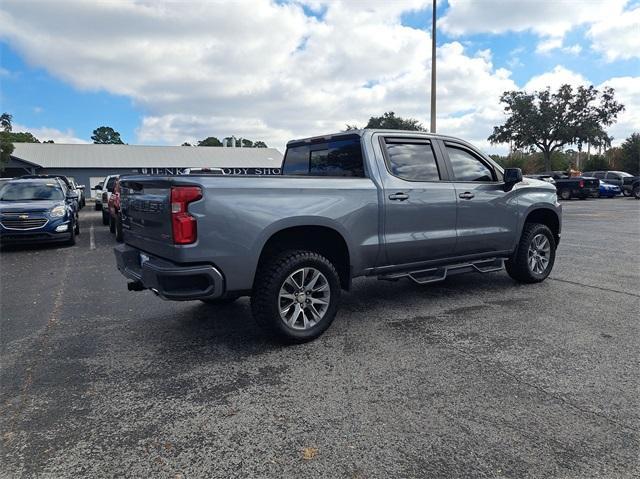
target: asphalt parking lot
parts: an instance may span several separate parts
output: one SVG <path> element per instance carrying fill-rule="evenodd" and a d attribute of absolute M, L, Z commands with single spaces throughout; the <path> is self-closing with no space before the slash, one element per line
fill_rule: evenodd
<path fill-rule="evenodd" d="M 112 237 L 89 206 L 81 212 L 82 233 L 77 246 L 6 249 L 0 254 L 1 278 L 1 477 L 468 477 L 510 477 L 615 478 L 640 476 L 640 339 L 638 319 L 640 308 L 640 200 L 614 199 L 564 202 L 564 233 L 553 273 L 543 284 L 519 286 L 504 273 L 461 275 L 436 285 L 418 286 L 406 280 L 394 283 L 357 279 L 330 331 L 312 344 L 284 347 L 265 339 L 251 320 L 247 298 L 224 307 L 162 301 L 149 292 L 130 293 L 114 265 Z"/>

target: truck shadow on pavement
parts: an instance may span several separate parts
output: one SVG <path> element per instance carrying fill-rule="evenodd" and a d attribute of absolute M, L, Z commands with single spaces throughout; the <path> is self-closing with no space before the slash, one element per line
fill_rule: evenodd
<path fill-rule="evenodd" d="M 430 312 L 439 311 L 438 316 L 446 315 L 451 320 L 462 319 L 472 313 L 479 313 L 484 308 L 497 305 L 507 308 L 516 308 L 525 300 L 513 297 L 526 289 L 529 295 L 532 286 L 519 285 L 502 273 L 486 275 L 462 275 L 428 285 L 419 285 L 407 280 L 395 282 L 378 281 L 371 279 L 355 280 L 352 292 L 343 292 L 341 308 L 334 323 L 324 335 L 316 341 L 333 341 L 337 335 L 383 323 L 408 321 L 412 311 Z M 243 357 L 291 347 L 306 347 L 285 344 L 266 335 L 252 319 L 249 298 L 242 298 L 229 305 L 210 305 L 196 302 L 178 315 L 164 316 L 153 320 L 165 325 L 162 341 L 169 349 L 193 348 L 195 342 L 207 350 L 212 350 L 221 346 Z M 511 299 L 499 299 L 507 296 Z"/>

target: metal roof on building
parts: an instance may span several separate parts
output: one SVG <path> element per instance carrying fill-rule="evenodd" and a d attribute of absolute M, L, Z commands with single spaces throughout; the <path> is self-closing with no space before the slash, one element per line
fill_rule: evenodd
<path fill-rule="evenodd" d="M 284 157 L 279 151 L 273 148 L 245 148 L 165 146 L 111 145 L 85 144 L 53 144 L 31 143 L 14 143 L 13 157 L 46 168 L 160 168 L 191 167 L 235 167 L 280 168 Z"/>

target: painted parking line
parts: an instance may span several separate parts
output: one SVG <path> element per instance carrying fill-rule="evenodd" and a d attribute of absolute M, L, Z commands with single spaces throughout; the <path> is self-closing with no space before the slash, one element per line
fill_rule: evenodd
<path fill-rule="evenodd" d="M 96 249 L 95 238 L 94 227 L 92 224 L 90 227 L 89 234 L 90 244 L 89 248 L 90 250 L 94 250 Z"/>

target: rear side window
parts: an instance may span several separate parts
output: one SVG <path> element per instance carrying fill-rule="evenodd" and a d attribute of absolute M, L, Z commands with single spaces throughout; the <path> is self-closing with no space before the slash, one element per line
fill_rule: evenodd
<path fill-rule="evenodd" d="M 600 179 L 604 179 L 605 175 L 605 173 L 603 172 L 596 172 L 592 175 L 596 178 Z"/>
<path fill-rule="evenodd" d="M 620 179 L 620 177 L 617 173 L 609 172 L 606 174 L 606 178 L 609 179 Z"/>
<path fill-rule="evenodd" d="M 322 143 L 315 143 L 291 146 L 287 150 L 284 162 L 283 174 L 290 175 L 322 176 L 341 177 L 364 177 L 364 168 L 359 136 L 354 138 L 335 140 Z"/>
<path fill-rule="evenodd" d="M 409 140 L 385 139 L 389 171 L 395 176 L 410 181 L 438 181 L 441 179 L 433 150 L 430 142 L 418 140 L 415 141 Z"/>
<path fill-rule="evenodd" d="M 494 181 L 494 176 L 492 170 L 481 160 L 465 150 L 450 146 L 446 146 L 447 151 L 456 181 L 479 182 L 489 182 Z"/>
<path fill-rule="evenodd" d="M 107 182 L 106 188 L 109 192 L 113 192 L 113 189 L 116 181 L 116 177 L 111 177 Z"/>

